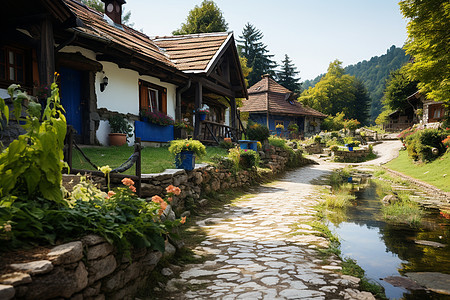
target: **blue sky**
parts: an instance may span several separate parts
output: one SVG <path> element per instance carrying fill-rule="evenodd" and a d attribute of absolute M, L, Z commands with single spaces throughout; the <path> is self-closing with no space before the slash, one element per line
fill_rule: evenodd
<path fill-rule="evenodd" d="M 300 73 L 301 80 L 312 79 L 321 73 L 325 73 L 330 62 L 336 59 L 343 61 L 343 66 L 356 63 L 365 59 L 384 54 L 391 45 L 402 47 L 406 39 L 406 21 L 401 14 L 396 0 L 280 0 L 276 1 L 260 0 L 215 0 L 229 25 L 229 31 L 233 31 L 236 39 L 241 34 L 244 26 L 247 22 L 252 24 L 264 34 L 262 42 L 267 45 L 276 62 L 280 63 L 286 53 L 291 58 Z M 201 3 L 201 0 L 194 1 L 188 0 L 166 0 L 160 1 L 138 0 L 128 0 L 124 7 L 125 11 L 131 10 L 131 22 L 135 22 L 135 28 L 151 36 L 171 35 L 172 30 L 178 29 L 185 20 L 190 10 Z"/>

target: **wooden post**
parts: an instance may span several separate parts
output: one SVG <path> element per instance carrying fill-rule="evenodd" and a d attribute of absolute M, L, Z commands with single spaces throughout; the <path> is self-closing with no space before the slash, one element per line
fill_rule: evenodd
<path fill-rule="evenodd" d="M 41 32 L 39 54 L 39 79 L 41 85 L 49 86 L 53 82 L 53 78 L 55 70 L 54 42 L 53 28 L 53 24 L 49 18 L 45 18 L 41 24 Z"/>
<path fill-rule="evenodd" d="M 232 129 L 235 133 L 236 139 L 234 142 L 238 142 L 236 141 L 240 139 L 242 138 L 239 136 L 238 137 L 239 132 L 236 121 L 237 116 L 237 112 L 236 103 L 235 97 L 232 97 L 230 103 L 230 107 L 231 125 Z"/>
<path fill-rule="evenodd" d="M 197 82 L 195 93 L 195 119 L 194 135 L 194 139 L 197 139 L 200 133 L 200 116 L 198 112 L 202 105 L 202 84 L 201 82 Z"/>
<path fill-rule="evenodd" d="M 68 136 L 67 161 L 69 168 L 69 172 L 68 172 L 70 175 L 70 170 L 72 169 L 72 165 L 73 149 L 73 131 L 72 126 L 69 125 L 67 128 L 68 132 Z"/>
<path fill-rule="evenodd" d="M 138 158 L 136 162 L 135 170 L 135 174 L 138 178 L 136 186 L 137 194 L 140 198 L 141 196 L 141 180 L 142 176 L 141 163 L 141 138 L 137 137 L 135 140 L 135 146 L 134 144 L 135 152 L 138 152 Z"/>

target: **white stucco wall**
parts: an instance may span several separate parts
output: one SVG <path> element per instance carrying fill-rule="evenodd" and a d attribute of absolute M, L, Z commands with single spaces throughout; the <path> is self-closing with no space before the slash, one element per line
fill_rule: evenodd
<path fill-rule="evenodd" d="M 97 98 L 97 108 L 105 108 L 111 111 L 118 112 L 124 114 L 131 113 L 129 114 L 139 115 L 139 80 L 143 80 L 156 85 L 166 88 L 167 92 L 167 114 L 175 119 L 176 95 L 176 85 L 164 82 L 152 76 L 142 76 L 137 72 L 129 69 L 121 68 L 115 63 L 100 61 L 103 67 L 103 71 L 96 74 L 95 91 Z M 102 145 L 108 145 L 109 122 L 102 120 L 97 131 L 97 138 Z M 83 56 L 92 60 L 96 60 L 96 54 L 92 51 L 83 48 L 71 46 L 65 46 L 61 52 L 72 53 L 80 52 Z M 108 78 L 108 84 L 103 92 L 100 91 L 100 84 L 105 76 Z M 135 141 L 134 137 L 129 140 Z"/>

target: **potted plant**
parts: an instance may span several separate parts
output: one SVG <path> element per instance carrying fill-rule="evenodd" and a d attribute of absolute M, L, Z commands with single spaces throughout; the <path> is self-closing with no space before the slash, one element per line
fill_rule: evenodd
<path fill-rule="evenodd" d="M 201 107 L 203 108 L 199 108 L 197 111 L 199 114 L 201 122 L 202 120 L 203 122 L 206 118 L 206 115 L 209 114 L 209 108 L 206 104 Z"/>
<path fill-rule="evenodd" d="M 175 165 L 177 169 L 193 170 L 195 166 L 195 156 L 199 157 L 203 157 L 206 153 L 206 149 L 204 145 L 200 141 L 191 139 L 182 139 L 176 140 L 171 141 L 168 151 L 175 157 Z"/>
<path fill-rule="evenodd" d="M 109 138 L 109 142 L 111 146 L 120 146 L 124 145 L 127 141 L 127 137 L 132 137 L 132 128 L 125 118 L 119 115 L 114 115 L 109 118 L 110 130 Z"/>

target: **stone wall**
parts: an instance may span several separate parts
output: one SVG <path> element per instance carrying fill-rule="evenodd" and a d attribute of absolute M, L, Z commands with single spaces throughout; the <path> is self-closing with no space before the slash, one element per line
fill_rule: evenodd
<path fill-rule="evenodd" d="M 362 149 L 358 149 L 351 151 L 338 150 L 333 152 L 335 157 L 338 161 L 353 162 L 358 162 L 364 160 L 365 157 L 370 154 L 370 150 L 368 148 L 364 148 Z"/>
<path fill-rule="evenodd" d="M 179 187 L 182 191 L 180 195 L 174 199 L 172 203 L 174 211 L 180 215 L 186 208 L 185 201 L 189 199 L 195 203 L 201 200 L 201 195 L 237 187 L 248 186 L 266 176 L 271 176 L 283 171 L 288 167 L 297 167 L 311 163 L 311 161 L 303 157 L 301 150 L 296 149 L 292 152 L 278 147 L 269 146 L 263 151 L 258 151 L 261 159 L 260 166 L 269 169 L 265 172 L 258 172 L 255 170 L 241 170 L 237 172 L 232 172 L 231 170 L 218 168 L 205 164 L 196 164 L 196 168 L 191 171 L 187 171 L 180 169 L 168 169 L 161 173 L 153 174 L 142 174 L 141 196 L 145 198 L 151 197 L 154 195 L 164 195 L 166 186 L 173 185 Z"/>
<path fill-rule="evenodd" d="M 303 146 L 305 152 L 307 152 L 309 154 L 318 154 L 322 153 L 323 148 L 327 147 L 326 146 L 325 144 L 312 143 L 314 144 L 311 144 Z"/>
<path fill-rule="evenodd" d="M 71 299 L 75 300 L 132 299 L 139 289 L 144 288 L 151 273 L 162 257 L 161 252 L 143 249 L 132 253 L 131 260 L 124 257 L 119 256 L 113 246 L 100 237 L 89 235 L 77 241 L 58 246 L 50 250 L 46 256 L 37 261 L 10 265 L 8 273 L 0 276 L 0 299 Z M 261 159 L 260 166 L 267 168 L 263 171 L 245 170 L 234 172 L 199 163 L 193 171 L 188 171 L 177 169 L 170 169 L 158 174 L 147 174 L 142 177 L 142 197 L 149 197 L 156 195 L 163 195 L 167 186 L 171 184 L 180 187 L 183 192 L 172 201 L 173 210 L 179 215 L 185 213 L 187 200 L 203 207 L 206 200 L 200 198 L 203 193 L 215 192 L 249 185 L 257 181 L 284 171 L 288 167 L 294 167 L 313 163 L 310 160 L 303 158 L 301 150 L 288 151 L 268 145 L 264 151 L 259 152 Z M 175 247 L 167 242 L 164 255 L 172 255 L 175 251 Z"/>
<path fill-rule="evenodd" d="M 118 255 L 116 249 L 101 237 L 94 235 L 88 235 L 79 240 L 55 247 L 48 252 L 45 258 L 30 262 L 13 264 L 9 266 L 10 272 L 0 276 L 0 299 L 4 300 L 15 299 L 71 299 L 75 300 L 90 299 L 94 300 L 113 299 L 133 299 L 138 290 L 144 288 L 151 273 L 162 257 L 161 252 L 149 250 L 143 248 L 131 254 L 131 259 Z M 172 255 L 175 251 L 175 247 L 166 242 L 166 251 L 164 255 Z"/>

